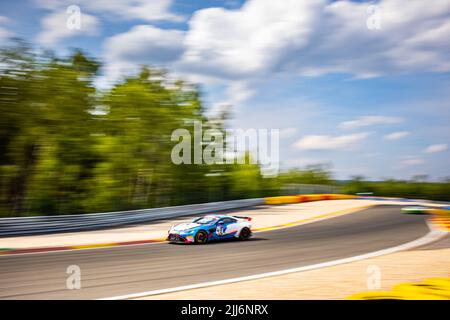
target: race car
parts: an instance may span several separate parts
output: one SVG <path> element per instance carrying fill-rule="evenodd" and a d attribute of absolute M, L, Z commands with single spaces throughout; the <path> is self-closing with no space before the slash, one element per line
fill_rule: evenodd
<path fill-rule="evenodd" d="M 406 206 L 408 207 L 404 207 L 400 210 L 404 213 L 415 214 L 426 214 L 429 208 L 421 206 Z"/>
<path fill-rule="evenodd" d="M 191 223 L 184 223 L 172 226 L 168 232 L 167 240 L 172 243 L 187 243 L 204 244 L 210 241 L 235 238 L 241 240 L 247 240 L 252 236 L 251 225 L 251 218 L 247 217 L 219 215 L 206 215 L 206 216 L 194 218 Z"/>

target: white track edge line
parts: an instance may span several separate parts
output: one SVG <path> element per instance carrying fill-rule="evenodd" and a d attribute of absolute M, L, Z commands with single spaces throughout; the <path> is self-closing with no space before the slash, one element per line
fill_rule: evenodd
<path fill-rule="evenodd" d="M 110 297 L 98 299 L 99 300 L 117 300 L 130 299 L 176 292 L 181 291 L 201 288 L 252 280 L 298 272 L 302 272 L 311 270 L 343 264 L 357 261 L 406 250 L 422 246 L 438 240 L 448 234 L 448 232 L 434 228 L 431 223 L 427 222 L 430 232 L 424 236 L 410 242 L 393 247 L 369 253 L 341 259 L 305 266 L 277 271 L 258 274 L 254 275 L 207 282 L 156 290 L 124 295 Z"/>

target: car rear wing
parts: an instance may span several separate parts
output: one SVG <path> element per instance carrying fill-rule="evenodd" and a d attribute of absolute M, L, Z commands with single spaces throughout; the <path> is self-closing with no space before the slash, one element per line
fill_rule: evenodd
<path fill-rule="evenodd" d="M 233 216 L 233 217 L 244 220 L 250 221 L 253 219 L 251 217 L 241 216 Z"/>

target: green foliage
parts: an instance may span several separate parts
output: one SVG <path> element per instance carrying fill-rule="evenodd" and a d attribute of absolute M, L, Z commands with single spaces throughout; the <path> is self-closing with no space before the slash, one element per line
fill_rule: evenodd
<path fill-rule="evenodd" d="M 2 66 L 0 74 L 0 111 L 2 115 L 0 130 L 0 215 L 7 216 L 45 214 L 65 214 L 134 209 L 215 201 L 258 196 L 262 178 L 258 166 L 196 165 L 173 165 L 170 156 L 174 143 L 170 139 L 174 129 L 184 128 L 189 131 L 193 131 L 192 121 L 202 121 L 205 130 L 212 126 L 205 117 L 198 88 L 188 83 L 170 80 L 163 71 L 144 67 L 139 74 L 123 79 L 108 91 L 99 91 L 92 84 L 100 64 L 80 51 L 75 51 L 67 58 L 60 58 L 50 53 L 36 54 L 26 43 L 18 42 L 15 46 L 3 49 L 0 53 Z M 213 126 L 224 132 L 223 122 Z"/>
<path fill-rule="evenodd" d="M 344 193 L 354 194 L 362 192 L 371 192 L 376 196 L 400 197 L 435 200 L 450 201 L 450 181 L 440 182 L 441 183 L 433 182 L 418 181 L 414 178 L 410 181 L 406 181 L 390 179 L 383 181 L 364 181 L 362 177 L 355 177 L 343 186 L 342 191 Z"/>
<path fill-rule="evenodd" d="M 320 184 L 327 185 L 334 184 L 331 173 L 326 166 L 320 165 L 310 165 L 312 166 L 307 166 L 304 170 L 292 169 L 280 175 L 280 179 L 283 184 L 297 183 L 298 184 Z"/>

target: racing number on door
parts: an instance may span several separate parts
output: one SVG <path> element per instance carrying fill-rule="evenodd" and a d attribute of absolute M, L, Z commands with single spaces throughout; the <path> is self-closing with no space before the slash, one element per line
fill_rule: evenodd
<path fill-rule="evenodd" d="M 234 220 L 232 219 L 226 218 L 221 220 L 220 220 L 217 226 L 216 230 L 216 234 L 219 236 L 223 236 L 228 235 L 235 232 L 236 226 L 236 224 Z"/>

